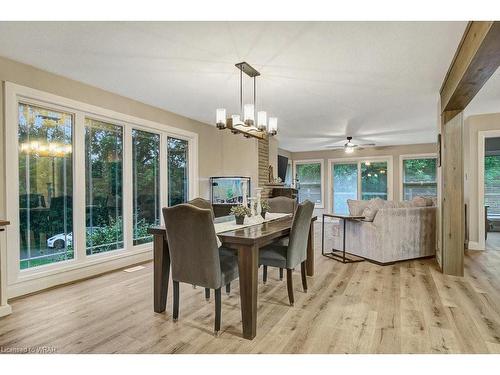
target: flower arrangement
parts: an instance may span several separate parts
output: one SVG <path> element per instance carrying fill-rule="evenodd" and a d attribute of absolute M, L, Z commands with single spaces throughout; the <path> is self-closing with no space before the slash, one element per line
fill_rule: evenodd
<path fill-rule="evenodd" d="M 236 224 L 240 225 L 244 223 L 244 220 L 245 216 L 249 216 L 251 212 L 249 208 L 242 205 L 237 205 L 239 206 L 233 206 L 230 211 L 231 215 L 234 215 L 236 220 Z"/>
<path fill-rule="evenodd" d="M 268 211 L 269 213 L 270 206 L 268 200 L 262 200 L 261 203 L 261 215 L 265 220 L 265 215 Z"/>

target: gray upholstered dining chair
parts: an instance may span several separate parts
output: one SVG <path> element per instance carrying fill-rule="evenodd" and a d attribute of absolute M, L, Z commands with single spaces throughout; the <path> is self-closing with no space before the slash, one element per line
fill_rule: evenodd
<path fill-rule="evenodd" d="M 200 197 L 197 197 L 187 202 L 187 203 L 199 208 L 203 209 L 207 209 L 211 210 L 212 216 L 212 218 L 215 218 L 213 207 L 210 201 Z"/>
<path fill-rule="evenodd" d="M 213 220 L 215 217 L 213 207 L 210 201 L 200 197 L 197 197 L 187 202 L 187 203 L 199 208 L 203 209 L 207 209 L 211 210 Z M 221 252 L 225 255 L 232 255 L 235 253 L 231 250 L 226 248 L 221 248 Z M 209 288 L 205 288 L 205 297 L 207 301 L 210 299 L 210 290 Z M 226 286 L 226 294 L 230 295 L 230 284 L 229 282 Z M 197 285 L 193 285 L 194 289 Z"/>
<path fill-rule="evenodd" d="M 279 196 L 271 198 L 267 200 L 269 204 L 269 213 L 285 213 L 294 214 L 297 206 L 297 201 L 291 198 L 283 196 Z M 267 281 L 267 266 L 263 266 L 263 282 L 266 283 Z M 279 268 L 279 276 L 280 280 L 283 280 L 283 268 Z M 281 241 L 285 246 L 288 240 L 289 239 L 285 239 Z"/>
<path fill-rule="evenodd" d="M 297 201 L 291 198 L 282 196 L 278 196 L 268 199 L 269 207 L 269 212 L 276 213 L 289 213 L 293 214 L 295 212 L 297 205 Z"/>
<path fill-rule="evenodd" d="M 289 237 L 288 245 L 281 242 L 272 243 L 260 249 L 259 258 L 259 264 L 266 266 L 285 268 L 287 269 L 287 286 L 290 305 L 294 305 L 294 300 L 292 276 L 293 269 L 300 264 L 301 268 L 302 283 L 304 291 L 307 292 L 306 266 L 308 234 L 310 228 L 310 224 L 314 208 L 314 204 L 307 200 L 299 205 L 295 213 Z"/>
<path fill-rule="evenodd" d="M 215 229 L 213 223 L 211 210 L 201 209 L 189 204 L 180 204 L 169 208 L 163 208 L 163 213 L 166 224 L 166 229 L 172 269 L 173 287 L 174 291 L 173 318 L 176 322 L 179 315 L 179 283 L 182 282 L 196 285 L 215 290 L 215 335 L 220 331 L 221 313 L 221 287 L 238 278 L 238 265 L 237 258 L 231 255 L 222 254 L 217 244 Z"/>

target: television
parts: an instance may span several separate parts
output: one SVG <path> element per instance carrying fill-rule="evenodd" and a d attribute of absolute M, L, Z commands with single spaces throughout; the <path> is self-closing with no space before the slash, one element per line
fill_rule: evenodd
<path fill-rule="evenodd" d="M 211 195 L 211 203 L 217 205 L 235 205 L 243 203 L 243 185 L 246 185 L 247 198 L 250 197 L 251 191 L 251 177 L 235 176 L 229 176 L 227 177 L 210 177 Z"/>

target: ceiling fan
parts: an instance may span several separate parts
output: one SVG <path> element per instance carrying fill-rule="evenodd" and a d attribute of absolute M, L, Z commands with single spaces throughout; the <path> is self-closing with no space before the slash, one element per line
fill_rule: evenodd
<path fill-rule="evenodd" d="M 352 153 L 356 147 L 357 148 L 368 147 L 375 146 L 375 143 L 356 144 L 352 142 L 352 138 L 351 136 L 347 136 L 347 141 L 344 145 L 334 146 L 327 146 L 327 148 L 336 149 L 344 149 L 346 153 Z"/>

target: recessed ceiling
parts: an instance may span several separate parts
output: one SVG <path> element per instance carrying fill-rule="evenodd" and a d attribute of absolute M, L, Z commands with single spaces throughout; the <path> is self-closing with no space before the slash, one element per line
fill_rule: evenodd
<path fill-rule="evenodd" d="M 222 106 L 231 113 L 239 110 L 238 90 L 239 76 L 234 64 L 245 60 L 263 74 L 258 80 L 257 104 L 279 119 L 279 147 L 292 151 L 319 150 L 333 144 L 341 144 L 347 135 L 353 136 L 355 142 L 389 145 L 435 142 L 438 92 L 466 26 L 466 22 L 156 22 L 0 22 L 0 55 L 211 124 L 215 123 L 215 109 Z"/>

